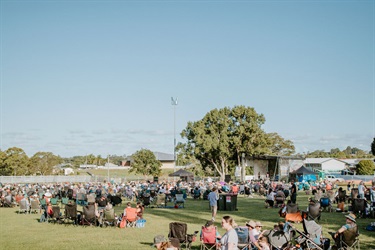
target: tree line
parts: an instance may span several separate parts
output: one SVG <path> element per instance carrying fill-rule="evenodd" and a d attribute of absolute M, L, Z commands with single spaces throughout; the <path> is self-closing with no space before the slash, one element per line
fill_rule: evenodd
<path fill-rule="evenodd" d="M 372 154 L 361 149 L 348 147 L 341 151 L 337 148 L 328 151 L 318 150 L 304 154 L 295 154 L 295 148 L 292 141 L 285 139 L 275 132 L 267 133 L 262 127 L 266 120 L 263 114 L 258 114 L 253 107 L 235 106 L 233 108 L 227 107 L 211 110 L 200 120 L 193 122 L 189 122 L 180 135 L 187 142 L 178 144 L 176 148 L 178 165 L 189 165 L 194 172 L 200 175 L 211 175 L 217 172 L 222 178 L 227 174 L 233 174 L 235 167 L 241 165 L 243 157 L 257 155 L 290 156 L 300 156 L 308 158 L 320 158 L 324 157 L 339 158 L 372 158 L 375 153 L 375 137 L 371 146 Z M 62 158 L 50 152 L 38 152 L 29 158 L 22 149 L 15 147 L 0 152 L 0 175 L 26 175 L 39 174 L 44 175 L 53 173 L 53 166 L 64 163 L 76 167 L 82 164 L 90 164 L 103 165 L 108 160 L 98 155 L 76 156 L 69 158 Z M 142 149 L 132 154 L 132 171 L 146 175 L 152 175 L 157 176 L 160 172 L 161 163 L 157 161 L 151 151 L 147 149 Z M 127 157 L 114 155 L 110 157 L 110 162 L 117 164 Z"/>

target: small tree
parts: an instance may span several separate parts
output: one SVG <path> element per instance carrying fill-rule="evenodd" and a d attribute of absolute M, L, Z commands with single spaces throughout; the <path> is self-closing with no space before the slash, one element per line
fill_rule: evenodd
<path fill-rule="evenodd" d="M 145 176 L 149 175 L 154 176 L 159 176 L 161 172 L 161 162 L 157 160 L 155 156 L 152 151 L 145 149 L 141 149 L 132 155 L 133 160 L 131 164 L 131 167 L 130 172 L 135 172 L 141 174 Z"/>
<path fill-rule="evenodd" d="M 357 173 L 360 175 L 372 175 L 374 173 L 375 167 L 374 162 L 370 160 L 362 160 L 358 163 L 357 168 Z"/>

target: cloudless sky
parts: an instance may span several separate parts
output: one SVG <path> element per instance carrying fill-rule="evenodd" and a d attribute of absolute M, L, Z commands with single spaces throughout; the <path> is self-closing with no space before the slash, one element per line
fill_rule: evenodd
<path fill-rule="evenodd" d="M 275 132 L 294 143 L 297 152 L 355 147 L 368 151 L 375 135 L 375 98 L 374 59 L 375 1 L 367 1 L 99 1 L 32 1 L 13 1 L 1 0 L 1 151 L 11 147 L 20 147 L 30 156 L 39 151 L 50 152 L 65 157 L 90 154 L 105 156 L 109 154 L 129 155 L 142 148 L 173 154 L 174 108 L 171 104 L 171 97 L 177 97 L 176 116 L 176 141 L 183 141 L 179 135 L 189 121 L 198 121 L 212 109 L 242 105 L 252 107 L 267 118 L 263 128 L 267 132 Z"/>

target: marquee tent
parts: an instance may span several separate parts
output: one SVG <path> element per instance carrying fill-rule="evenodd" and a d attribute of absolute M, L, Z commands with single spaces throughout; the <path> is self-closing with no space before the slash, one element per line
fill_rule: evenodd
<path fill-rule="evenodd" d="M 303 166 L 301 166 L 301 167 L 294 171 L 290 173 L 290 177 L 295 179 L 299 181 L 297 182 L 310 181 L 316 181 L 316 174 L 315 172 L 310 170 Z"/>

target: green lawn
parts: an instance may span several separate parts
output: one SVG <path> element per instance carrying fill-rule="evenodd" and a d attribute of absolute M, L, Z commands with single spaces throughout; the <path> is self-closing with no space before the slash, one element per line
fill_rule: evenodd
<path fill-rule="evenodd" d="M 136 180 L 142 180 L 146 179 L 149 180 L 153 180 L 153 176 L 145 176 L 128 171 L 130 170 L 124 169 L 111 169 L 110 168 L 109 173 L 110 178 L 126 178 L 127 181 Z M 90 172 L 92 174 L 96 176 L 107 177 L 108 175 L 108 170 L 106 169 L 90 169 L 86 170 L 78 170 L 79 174 L 86 174 L 86 172 Z M 173 180 L 173 177 L 168 177 L 169 174 L 174 172 L 173 169 L 162 169 L 159 179 L 162 181 L 165 180 Z"/>
<path fill-rule="evenodd" d="M 149 249 L 155 235 L 160 234 L 167 236 L 169 228 L 169 223 L 174 221 L 185 222 L 188 224 L 188 233 L 192 233 L 196 230 L 200 230 L 205 221 L 211 218 L 207 201 L 199 200 L 187 199 L 184 209 L 176 209 L 146 208 L 144 217 L 147 221 L 144 228 L 127 228 L 123 229 L 117 228 L 75 227 L 71 225 L 62 225 L 47 223 L 37 223 L 41 214 L 17 214 L 18 208 L 0 208 L 0 243 L 1 249 L 69 249 L 73 248 L 80 249 Z M 247 220 L 260 220 L 265 225 L 264 229 L 271 229 L 280 219 L 277 213 L 278 209 L 265 209 L 263 199 L 259 197 L 247 198 L 240 196 L 238 199 L 238 211 L 228 212 L 219 210 L 217 219 L 215 223 L 218 226 L 220 233 L 224 233 L 220 226 L 221 217 L 225 215 L 232 215 L 239 225 L 244 225 Z M 321 221 L 324 231 L 324 236 L 329 238 L 328 231 L 333 231 L 338 229 L 345 221 L 344 215 L 340 213 L 330 213 L 324 212 Z M 374 233 L 365 231 L 364 227 L 375 219 L 357 219 L 361 234 L 360 239 L 362 249 L 370 249 L 375 248 L 374 237 Z M 300 193 L 297 200 L 302 210 L 306 209 L 308 196 Z M 121 213 L 126 203 L 125 200 L 121 206 L 116 207 L 116 212 Z M 193 249 L 199 249 L 199 242 L 193 242 Z M 296 227 L 302 228 L 302 224 L 295 224 Z"/>

